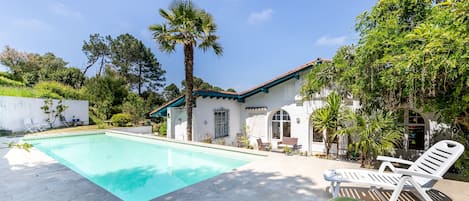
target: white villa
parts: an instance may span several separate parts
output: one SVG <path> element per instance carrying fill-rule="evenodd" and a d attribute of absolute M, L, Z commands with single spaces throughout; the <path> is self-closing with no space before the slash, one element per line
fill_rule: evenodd
<path fill-rule="evenodd" d="M 300 95 L 300 90 L 306 76 L 314 66 L 324 61 L 318 58 L 317 60 L 304 64 L 282 75 L 248 90 L 238 93 L 198 90 L 194 91 L 195 105 L 193 109 L 193 122 L 192 139 L 197 142 L 209 138 L 216 142 L 221 140 L 227 145 L 237 145 L 237 139 L 244 131 L 249 136 L 253 145 L 257 146 L 256 139 L 261 138 L 263 142 L 271 142 L 272 148 L 276 148 L 277 142 L 286 137 L 298 138 L 298 144 L 302 145 L 302 150 L 311 153 L 324 152 L 323 133 L 317 132 L 311 124 L 310 117 L 314 110 L 323 106 L 325 97 L 330 93 L 328 89 L 314 95 L 310 101 L 304 101 Z M 431 121 L 432 114 L 422 113 L 404 108 L 403 116 L 403 123 L 407 130 L 404 141 L 405 149 L 412 150 L 424 150 L 430 147 L 430 136 L 437 125 L 435 121 Z M 167 137 L 179 140 L 186 140 L 186 112 L 184 106 L 185 99 L 182 95 L 150 113 L 152 117 L 167 116 Z M 359 107 L 359 101 L 346 99 L 345 104 L 354 109 Z M 338 149 L 346 151 L 346 143 L 339 143 L 343 145 Z M 336 152 L 336 146 L 332 145 L 331 153 Z M 339 142 L 345 142 L 346 138 L 342 138 Z"/>

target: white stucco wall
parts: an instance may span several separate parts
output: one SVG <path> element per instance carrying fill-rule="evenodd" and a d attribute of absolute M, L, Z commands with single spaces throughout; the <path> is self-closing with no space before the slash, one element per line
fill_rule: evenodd
<path fill-rule="evenodd" d="M 0 128 L 11 130 L 14 132 L 24 131 L 25 127 L 24 125 L 25 119 L 32 119 L 35 124 L 42 124 L 46 123 L 47 116 L 41 108 L 44 104 L 45 99 L 33 98 L 29 98 L 5 96 L 0 96 Z M 88 106 L 88 101 L 74 100 L 63 100 L 62 104 L 68 106 L 68 107 L 63 114 L 67 121 L 71 121 L 74 116 L 84 122 L 85 125 L 88 125 L 89 121 Z M 58 118 L 54 125 L 55 127 L 62 126 L 62 124 Z M 58 101 L 59 100 L 53 100 L 54 105 L 52 107 L 54 110 Z"/>
<path fill-rule="evenodd" d="M 182 107 L 172 107 L 168 108 L 168 115 L 167 124 L 168 122 L 167 129 L 167 138 L 170 138 L 180 140 L 186 140 L 187 136 L 186 135 L 187 121 L 187 117 L 185 109 Z"/>
<path fill-rule="evenodd" d="M 198 97 L 196 100 L 196 106 L 193 110 L 193 139 L 200 142 L 208 137 L 214 138 L 214 109 L 224 108 L 229 110 L 230 118 L 230 136 L 224 138 L 227 145 L 232 145 L 236 140 L 236 134 L 242 133 L 244 127 L 249 136 L 252 144 L 257 145 L 255 139 L 260 138 L 265 142 L 272 142 L 272 147 L 276 147 L 278 139 L 272 139 L 271 133 L 272 127 L 271 119 L 273 114 L 280 110 L 284 110 L 290 115 L 291 123 L 291 137 L 298 138 L 298 143 L 302 145 L 302 151 L 315 152 L 325 152 L 325 146 L 324 142 L 313 142 L 313 131 L 310 118 L 312 113 L 316 110 L 325 106 L 325 99 L 332 91 L 325 88 L 312 96 L 311 100 L 303 102 L 300 98 L 300 90 L 304 82 L 304 77 L 307 72 L 302 72 L 298 79 L 293 78 L 268 89 L 268 92 L 260 92 L 244 99 L 244 104 L 234 100 L 218 98 L 206 98 Z M 179 108 L 176 117 L 183 120 L 177 121 L 173 120 L 168 122 L 168 132 L 170 132 L 170 124 L 173 125 L 171 138 L 185 140 L 185 126 L 185 111 Z M 433 120 L 436 117 L 431 113 L 423 113 L 422 111 L 416 110 L 422 114 L 425 119 L 426 130 L 425 141 L 425 147 L 429 148 L 429 143 L 435 129 L 442 126 Z M 353 97 L 348 97 L 351 98 L 344 101 L 345 106 L 355 110 L 360 108 L 360 103 L 356 100 L 352 100 Z M 347 138 L 342 136 L 339 140 L 341 154 L 345 153 L 347 149 Z M 332 144 L 330 153 L 337 153 L 336 144 Z M 246 107 L 259 109 L 255 110 L 247 110 Z M 168 112 L 175 112 L 174 109 L 169 109 Z"/>
<path fill-rule="evenodd" d="M 235 100 L 226 99 L 208 98 L 198 97 L 196 100 L 196 106 L 193 110 L 193 125 L 194 141 L 201 141 L 207 138 L 207 137 L 211 137 L 214 142 L 218 140 L 224 140 L 226 145 L 233 145 L 236 141 L 236 134 L 242 132 L 240 117 L 240 103 Z M 229 110 L 229 136 L 221 139 L 215 139 L 214 133 L 215 129 L 214 110 L 222 108 Z"/>
<path fill-rule="evenodd" d="M 277 139 L 272 139 L 271 132 L 272 127 L 271 123 L 272 115 L 281 109 L 289 113 L 291 121 L 291 137 L 295 137 L 298 138 L 298 143 L 302 145 L 303 150 L 308 150 L 309 129 L 308 122 L 309 116 L 312 112 L 311 108 L 307 107 L 303 104 L 295 102 L 295 96 L 299 95 L 302 79 L 291 79 L 269 89 L 268 93 L 261 92 L 250 97 L 248 97 L 242 105 L 243 110 L 242 119 L 244 119 L 244 123 L 250 128 L 248 134 L 252 137 L 258 138 L 259 137 L 265 141 L 272 142 L 272 146 L 275 148 L 278 141 Z M 264 113 L 253 114 L 252 112 L 244 110 L 247 107 L 266 107 L 267 111 Z"/>

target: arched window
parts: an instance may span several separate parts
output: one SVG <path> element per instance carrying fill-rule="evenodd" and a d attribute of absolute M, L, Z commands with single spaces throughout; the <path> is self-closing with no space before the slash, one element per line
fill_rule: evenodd
<path fill-rule="evenodd" d="M 289 114 L 286 111 L 282 110 L 278 110 L 272 117 L 272 138 L 275 139 L 280 139 L 283 137 L 291 137 L 291 122 Z"/>
<path fill-rule="evenodd" d="M 425 149 L 425 121 L 423 117 L 418 113 L 414 111 L 407 109 L 402 109 L 401 112 L 400 118 L 402 118 L 401 121 L 403 123 L 405 130 L 404 144 L 404 148 L 417 150 L 421 150 Z"/>

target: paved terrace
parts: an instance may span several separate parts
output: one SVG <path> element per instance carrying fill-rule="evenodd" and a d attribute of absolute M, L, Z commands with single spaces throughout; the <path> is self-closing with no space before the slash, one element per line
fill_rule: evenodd
<path fill-rule="evenodd" d="M 358 168 L 358 164 L 338 161 L 327 160 L 310 157 L 288 156 L 281 154 L 269 153 L 268 157 L 257 160 L 236 170 L 179 190 L 153 200 L 158 201 L 184 201 L 188 200 L 213 201 L 217 200 L 230 201 L 258 200 L 265 201 L 293 200 L 298 201 L 320 201 L 330 199 L 330 194 L 325 191 L 328 183 L 323 180 L 322 175 L 323 170 L 335 168 Z M 14 200 L 94 200 L 120 200 L 115 196 L 84 178 L 36 149 L 31 149 L 29 153 L 23 150 L 6 148 L 3 142 L 12 140 L 0 137 L 0 199 L 5 201 Z M 435 200 L 453 200 L 458 201 L 469 200 L 469 183 L 446 180 L 436 183 L 436 189 L 431 192 Z M 344 184 L 340 195 L 367 200 L 380 200 L 375 192 L 369 192 L 367 188 Z M 412 193 L 401 194 L 400 200 L 417 200 Z M 389 197 L 391 192 L 387 191 L 379 192 L 385 197 Z"/>

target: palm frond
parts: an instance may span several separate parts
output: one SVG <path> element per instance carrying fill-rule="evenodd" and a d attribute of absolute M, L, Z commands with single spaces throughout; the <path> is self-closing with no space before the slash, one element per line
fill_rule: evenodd
<path fill-rule="evenodd" d="M 205 51 L 210 49 L 214 50 L 215 54 L 220 55 L 224 52 L 221 46 L 218 42 L 218 38 L 215 34 L 217 27 L 212 16 L 209 13 L 202 9 L 197 8 L 190 0 L 177 0 L 172 2 L 168 10 L 159 9 L 159 13 L 166 21 L 165 23 L 157 25 L 151 25 L 149 29 L 153 32 L 153 36 L 160 46 L 160 49 L 167 52 L 172 52 L 176 44 L 188 45 L 189 44 L 202 49 Z"/>

